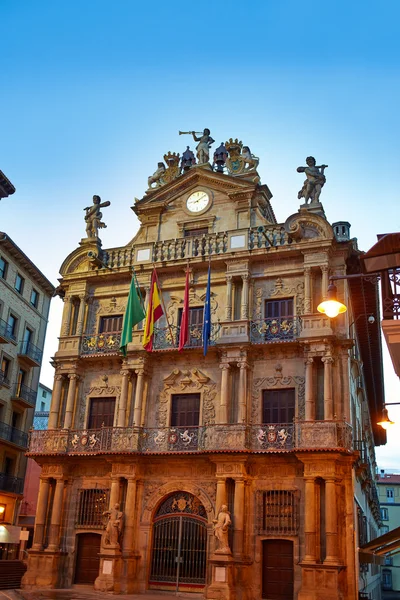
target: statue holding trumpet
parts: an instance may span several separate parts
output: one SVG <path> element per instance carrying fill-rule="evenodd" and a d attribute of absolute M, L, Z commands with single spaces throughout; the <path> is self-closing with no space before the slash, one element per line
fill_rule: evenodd
<path fill-rule="evenodd" d="M 196 148 L 197 154 L 198 164 L 205 164 L 209 162 L 209 150 L 211 147 L 211 145 L 216 141 L 211 137 L 209 128 L 205 128 L 203 132 L 199 132 L 191 131 L 185 132 L 179 131 L 179 135 L 190 134 L 193 136 L 194 141 L 199 142 Z M 201 135 L 197 138 L 196 134 Z"/>

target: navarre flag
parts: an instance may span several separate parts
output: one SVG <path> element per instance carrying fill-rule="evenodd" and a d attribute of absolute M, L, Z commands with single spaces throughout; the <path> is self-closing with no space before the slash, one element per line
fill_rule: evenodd
<path fill-rule="evenodd" d="M 157 284 L 157 277 L 156 270 L 154 267 L 151 280 L 150 293 L 146 316 L 143 338 L 143 346 L 146 351 L 151 352 L 153 348 L 154 325 L 160 318 L 163 314 L 163 310 L 161 305 L 160 294 Z"/>
<path fill-rule="evenodd" d="M 145 313 L 142 303 L 140 293 L 135 275 L 133 275 L 131 282 L 127 305 L 123 320 L 123 324 L 120 345 L 120 349 L 125 357 L 127 353 L 127 346 L 132 340 L 132 330 L 134 326 L 144 319 Z"/>
<path fill-rule="evenodd" d="M 188 340 L 189 332 L 189 269 L 187 269 L 186 274 L 186 278 L 184 296 L 184 301 L 181 319 L 179 337 L 179 345 L 178 350 L 182 351 L 184 347 Z"/>
<path fill-rule="evenodd" d="M 211 328 L 211 319 L 210 296 L 211 272 L 211 265 L 209 264 L 205 304 L 204 307 L 203 328 L 202 332 L 203 344 L 203 353 L 205 357 L 207 353 L 210 338 Z"/>

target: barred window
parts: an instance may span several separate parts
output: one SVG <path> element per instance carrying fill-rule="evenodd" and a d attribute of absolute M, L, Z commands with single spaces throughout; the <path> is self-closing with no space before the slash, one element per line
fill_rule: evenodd
<path fill-rule="evenodd" d="M 260 525 L 261 533 L 265 535 L 297 535 L 299 528 L 299 503 L 297 493 L 286 490 L 271 490 L 260 493 Z"/>
<path fill-rule="evenodd" d="M 75 522 L 76 527 L 99 529 L 103 527 L 103 522 L 102 515 L 104 511 L 108 510 L 109 502 L 109 489 L 99 489 L 80 489 L 77 506 L 76 523 Z"/>

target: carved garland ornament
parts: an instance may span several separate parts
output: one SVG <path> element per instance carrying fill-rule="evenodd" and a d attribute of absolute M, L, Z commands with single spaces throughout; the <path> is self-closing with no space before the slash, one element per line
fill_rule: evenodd
<path fill-rule="evenodd" d="M 262 320 L 264 317 L 263 311 L 264 301 L 270 298 L 283 297 L 293 297 L 296 308 L 296 317 L 304 314 L 304 281 L 291 282 L 289 285 L 285 285 L 283 280 L 281 278 L 277 278 L 275 282 L 275 286 L 271 293 L 268 292 L 268 288 L 262 287 L 257 287 L 255 291 L 255 303 L 254 312 L 256 320 Z"/>
<path fill-rule="evenodd" d="M 297 417 L 301 420 L 305 420 L 305 377 L 297 376 L 282 376 L 281 369 L 277 369 L 277 373 L 276 376 L 259 378 L 255 379 L 253 385 L 253 390 L 252 413 L 251 415 L 252 423 L 259 423 L 261 420 L 261 401 L 262 391 L 265 389 L 277 388 L 282 389 L 290 387 L 295 387 L 296 391 L 298 412 Z"/>
<path fill-rule="evenodd" d="M 185 370 L 181 371 L 176 368 L 171 374 L 165 377 L 160 387 L 160 392 L 157 401 L 158 406 L 157 419 L 157 427 L 167 427 L 167 420 L 169 403 L 172 394 L 177 393 L 201 393 L 202 409 L 202 417 L 203 425 L 215 424 L 215 411 L 216 383 L 210 381 L 210 378 L 197 369 Z"/>

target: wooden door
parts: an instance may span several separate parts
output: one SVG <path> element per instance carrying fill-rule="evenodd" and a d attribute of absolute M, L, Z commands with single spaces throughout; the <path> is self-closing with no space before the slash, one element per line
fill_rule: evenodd
<path fill-rule="evenodd" d="M 262 598 L 266 600 L 293 600 L 293 542 L 286 540 L 263 540 L 263 559 L 262 582 Z"/>
<path fill-rule="evenodd" d="M 99 556 L 100 550 L 101 535 L 93 533 L 78 534 L 77 549 L 77 556 L 75 570 L 75 575 L 74 584 L 94 584 L 95 580 L 99 574 L 99 568 L 100 560 Z"/>
<path fill-rule="evenodd" d="M 200 402 L 200 394 L 175 394 L 172 396 L 171 417 L 171 427 L 197 427 L 199 424 Z"/>
<path fill-rule="evenodd" d="M 114 422 L 115 402 L 115 398 L 104 397 L 106 398 L 91 398 L 90 403 L 90 408 L 88 428 L 93 429 L 104 427 L 112 427 Z"/>

